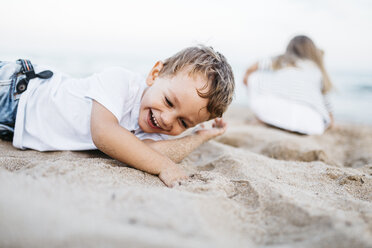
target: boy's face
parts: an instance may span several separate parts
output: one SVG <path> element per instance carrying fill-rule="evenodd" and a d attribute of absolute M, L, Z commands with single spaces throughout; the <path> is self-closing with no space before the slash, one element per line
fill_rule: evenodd
<path fill-rule="evenodd" d="M 208 120 L 210 115 L 206 108 L 209 99 L 200 97 L 197 92 L 197 88 L 203 92 L 207 92 L 208 88 L 201 90 L 208 81 L 201 75 L 189 75 L 188 70 L 184 69 L 180 71 L 173 77 L 159 77 L 159 72 L 164 65 L 158 61 L 151 71 L 146 80 L 148 87 L 142 95 L 138 124 L 144 132 L 151 133 L 161 133 L 169 135 L 176 135 L 180 134 L 187 129 L 197 124 Z"/>

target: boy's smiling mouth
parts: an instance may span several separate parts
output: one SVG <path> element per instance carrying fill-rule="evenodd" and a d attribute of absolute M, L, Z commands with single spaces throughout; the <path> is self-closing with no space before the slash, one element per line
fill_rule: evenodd
<path fill-rule="evenodd" d="M 162 129 L 159 124 L 151 110 L 150 108 L 148 118 L 148 122 L 151 127 L 155 129 Z"/>

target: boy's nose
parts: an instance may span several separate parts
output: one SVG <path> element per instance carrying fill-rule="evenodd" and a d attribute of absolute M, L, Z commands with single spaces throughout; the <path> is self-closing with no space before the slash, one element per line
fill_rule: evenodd
<path fill-rule="evenodd" d="M 174 121 L 176 117 L 175 118 L 176 114 L 171 111 L 166 111 L 168 112 L 163 112 L 161 115 L 162 121 L 165 126 L 166 129 L 169 130 L 171 129 Z"/>

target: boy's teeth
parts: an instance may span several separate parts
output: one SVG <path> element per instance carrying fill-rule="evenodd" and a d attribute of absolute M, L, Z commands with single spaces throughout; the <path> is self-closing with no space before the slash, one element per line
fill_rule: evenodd
<path fill-rule="evenodd" d="M 156 126 L 160 128 L 159 124 L 158 123 L 153 114 L 151 116 L 153 121 L 156 125 Z"/>

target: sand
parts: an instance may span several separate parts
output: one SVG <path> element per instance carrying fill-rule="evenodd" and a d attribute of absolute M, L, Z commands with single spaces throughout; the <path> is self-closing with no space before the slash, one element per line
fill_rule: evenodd
<path fill-rule="evenodd" d="M 372 126 L 339 124 L 322 136 L 303 136 L 260 125 L 251 124 L 252 116 L 245 108 L 235 106 L 225 115 L 229 123 L 228 131 L 224 135 L 201 146 L 180 163 L 192 176 L 188 182 L 174 188 L 168 188 L 156 177 L 132 168 L 111 159 L 97 151 L 85 152 L 52 152 L 20 151 L 12 147 L 9 142 L 0 142 L 0 247 L 349 247 L 372 247 Z"/>

